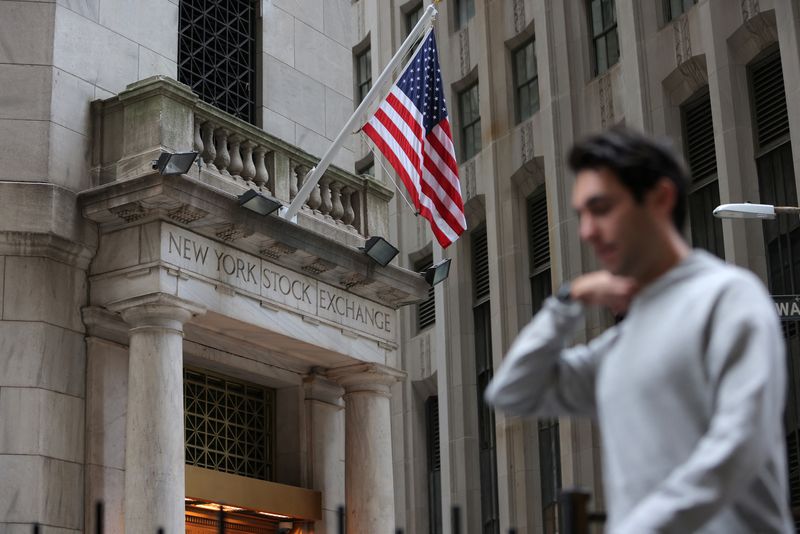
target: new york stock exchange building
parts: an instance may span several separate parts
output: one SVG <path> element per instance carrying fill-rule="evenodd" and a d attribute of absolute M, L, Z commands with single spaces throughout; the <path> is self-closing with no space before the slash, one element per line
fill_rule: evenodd
<path fill-rule="evenodd" d="M 355 146 L 343 148 L 293 221 L 249 209 L 241 195 L 254 190 L 257 201 L 292 202 L 304 177 L 353 109 L 350 0 L 323 3 L 304 2 L 280 11 L 269 2 L 193 2 L 112 0 L 100 2 L 0 2 L 1 172 L 0 283 L 0 532 L 23 533 L 37 522 L 45 533 L 94 532 L 101 516 L 107 533 L 216 532 L 219 509 L 227 511 L 228 530 L 247 532 L 335 532 L 338 506 L 346 506 L 349 532 L 391 531 L 395 525 L 390 390 L 406 377 L 398 364 L 398 308 L 427 298 L 430 285 L 416 272 L 375 262 L 362 250 L 369 236 L 388 236 L 392 188 L 355 169 Z M 195 163 L 183 169 L 154 165 L 163 154 L 197 152 Z"/>

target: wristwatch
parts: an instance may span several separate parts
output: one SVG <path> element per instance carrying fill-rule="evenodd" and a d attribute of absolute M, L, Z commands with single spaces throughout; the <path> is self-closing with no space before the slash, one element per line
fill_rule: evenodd
<path fill-rule="evenodd" d="M 567 282 L 563 282 L 555 294 L 556 299 L 564 303 L 570 303 L 574 301 L 571 294 L 572 286 L 570 281 L 565 281 Z"/>

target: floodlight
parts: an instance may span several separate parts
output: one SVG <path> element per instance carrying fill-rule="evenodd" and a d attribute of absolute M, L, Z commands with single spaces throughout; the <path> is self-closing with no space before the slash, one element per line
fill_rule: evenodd
<path fill-rule="evenodd" d="M 379 236 L 372 236 L 366 241 L 365 245 L 362 249 L 365 253 L 369 257 L 379 264 L 384 267 L 389 264 L 392 260 L 400 251 L 383 238 Z"/>
<path fill-rule="evenodd" d="M 423 276 L 426 282 L 433 287 L 446 279 L 449 274 L 451 259 L 447 258 L 435 264 L 421 272 L 419 274 Z"/>
<path fill-rule="evenodd" d="M 238 197 L 239 205 L 260 215 L 265 216 L 279 209 L 283 205 L 278 201 L 268 197 L 253 189 L 249 189 Z"/>
<path fill-rule="evenodd" d="M 198 156 L 198 152 L 172 153 L 162 152 L 157 160 L 153 162 L 152 168 L 164 176 L 175 175 L 179 175 L 187 173 Z"/>

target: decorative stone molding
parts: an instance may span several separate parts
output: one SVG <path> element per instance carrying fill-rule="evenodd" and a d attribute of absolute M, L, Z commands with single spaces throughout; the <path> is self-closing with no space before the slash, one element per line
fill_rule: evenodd
<path fill-rule="evenodd" d="M 531 122 L 527 120 L 520 129 L 521 141 L 521 152 L 522 164 L 532 160 L 534 156 L 533 129 Z"/>
<path fill-rule="evenodd" d="M 477 195 L 477 191 L 475 162 L 474 159 L 465 163 L 462 167 L 464 178 L 464 182 L 466 186 L 466 196 L 464 200 L 465 202 Z"/>
<path fill-rule="evenodd" d="M 520 33 L 524 29 L 526 20 L 524 0 L 514 0 L 513 7 L 513 15 L 515 32 Z"/>
<path fill-rule="evenodd" d="M 389 397 L 391 385 L 406 378 L 407 373 L 378 363 L 360 363 L 327 370 L 326 376 L 335 381 L 345 388 L 345 398 L 349 395 L 356 393 L 372 393 L 383 396 Z"/>
<path fill-rule="evenodd" d="M 186 204 L 182 204 L 181 206 L 167 213 L 167 216 L 171 219 L 179 223 L 188 224 L 201 219 L 209 213 L 201 209 Z"/>
<path fill-rule="evenodd" d="M 601 121 L 602 128 L 605 128 L 611 125 L 615 122 L 615 116 L 613 98 L 613 91 L 610 73 L 606 73 L 598 79 L 598 88 L 600 105 Z"/>
<path fill-rule="evenodd" d="M 759 14 L 760 10 L 759 0 L 741 0 L 741 9 L 744 22 L 747 21 Z"/>
<path fill-rule="evenodd" d="M 260 253 L 262 255 L 276 260 L 284 256 L 295 253 L 297 249 L 280 242 L 276 241 L 261 248 Z"/>
<path fill-rule="evenodd" d="M 688 60 L 692 57 L 692 52 L 688 19 L 688 15 L 684 14 L 677 18 L 673 23 L 674 46 L 676 59 L 676 64 L 679 65 Z"/>
<path fill-rule="evenodd" d="M 349 290 L 355 287 L 365 286 L 371 284 L 373 281 L 362 275 L 357 273 L 353 273 L 349 275 L 340 279 L 340 283 L 347 289 Z"/>
<path fill-rule="evenodd" d="M 106 308 L 121 315 L 124 321 L 135 328 L 146 326 L 158 326 L 182 331 L 182 325 L 194 316 L 205 314 L 205 308 L 187 300 L 171 295 L 163 293 L 153 293 L 109 303 Z"/>
<path fill-rule="evenodd" d="M 134 222 L 143 218 L 148 214 L 148 210 L 143 207 L 140 202 L 133 202 L 125 204 L 119 206 L 110 208 L 109 211 L 127 223 Z"/>
<path fill-rule="evenodd" d="M 249 234 L 241 227 L 237 225 L 231 225 L 217 232 L 216 236 L 223 241 L 227 242 L 231 242 L 242 238 Z"/>
<path fill-rule="evenodd" d="M 458 33 L 459 45 L 460 69 L 461 77 L 465 76 L 469 73 L 471 64 L 470 60 L 469 41 L 469 33 L 467 28 L 464 28 Z"/>
<path fill-rule="evenodd" d="M 329 262 L 317 258 L 315 261 L 302 267 L 303 271 L 311 274 L 316 275 L 326 272 L 332 269 L 336 266 Z"/>

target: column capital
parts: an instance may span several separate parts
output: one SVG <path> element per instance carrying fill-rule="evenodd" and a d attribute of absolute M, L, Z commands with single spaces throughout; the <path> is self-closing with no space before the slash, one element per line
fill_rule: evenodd
<path fill-rule="evenodd" d="M 110 303 L 107 307 L 111 311 L 120 313 L 124 321 L 133 327 L 157 326 L 182 330 L 183 325 L 194 316 L 201 315 L 206 311 L 204 307 L 178 297 L 163 293 L 152 293 Z"/>
<path fill-rule="evenodd" d="M 407 374 L 400 370 L 376 363 L 359 363 L 327 370 L 326 374 L 330 379 L 334 380 L 344 387 L 347 394 L 358 392 L 371 392 L 385 395 L 389 395 L 391 385 L 406 378 Z"/>
<path fill-rule="evenodd" d="M 303 385 L 305 392 L 305 399 L 318 401 L 341 407 L 341 401 L 344 394 L 344 388 L 318 371 L 314 371 L 303 378 Z"/>

